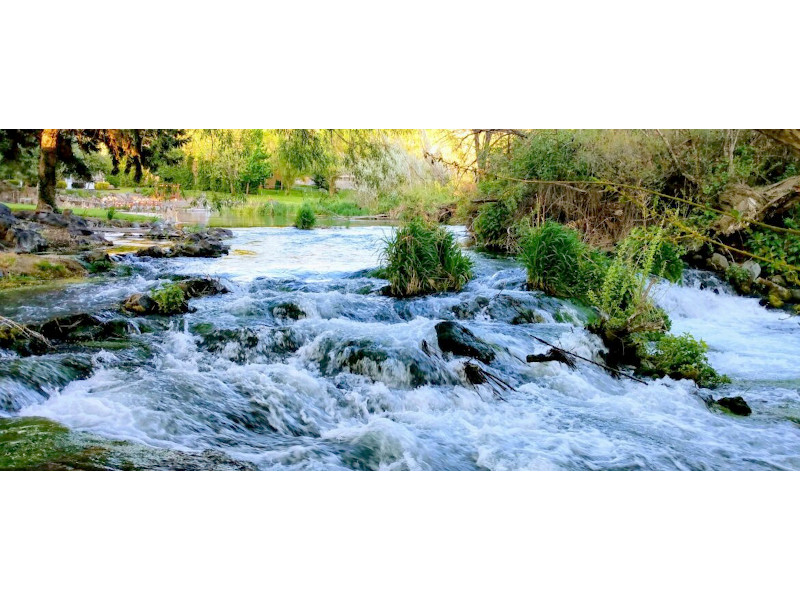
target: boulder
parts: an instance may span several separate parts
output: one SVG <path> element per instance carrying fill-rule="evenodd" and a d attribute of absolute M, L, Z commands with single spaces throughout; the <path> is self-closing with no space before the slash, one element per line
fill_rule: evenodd
<path fill-rule="evenodd" d="M 452 321 L 444 321 L 439 323 L 435 326 L 438 344 L 442 352 L 448 352 L 457 356 L 464 356 L 474 358 L 488 364 L 495 358 L 495 352 L 489 345 L 479 339 L 466 328 Z"/>
<path fill-rule="evenodd" d="M 20 225 L 15 225 L 7 229 L 2 239 L 4 245 L 11 248 L 15 251 L 21 253 L 26 253 L 41 252 L 47 249 L 48 243 L 39 232 L 24 226 Z"/>
<path fill-rule="evenodd" d="M 718 406 L 720 408 L 724 411 L 739 416 L 748 416 L 753 412 L 749 406 L 741 396 L 737 396 L 735 397 L 725 397 L 712 402 L 712 405 Z"/>
<path fill-rule="evenodd" d="M 719 272 L 725 272 L 729 266 L 729 262 L 726 257 L 718 253 L 714 253 L 709 260 L 711 268 Z"/>
<path fill-rule="evenodd" d="M 220 241 L 207 238 L 202 238 L 198 240 L 192 239 L 177 243 L 171 250 L 167 256 L 171 257 L 215 258 L 228 254 L 229 248 Z"/>
<path fill-rule="evenodd" d="M 741 266 L 742 269 L 747 272 L 751 282 L 756 281 L 759 277 L 761 273 L 761 267 L 759 263 L 755 261 L 751 260 L 746 260 Z"/>
<path fill-rule="evenodd" d="M 285 320 L 297 320 L 307 317 L 306 313 L 296 304 L 289 302 L 285 302 L 277 305 L 272 308 L 272 314 L 276 319 Z"/>
<path fill-rule="evenodd" d="M 166 251 L 160 246 L 153 245 L 146 248 L 141 249 L 136 252 L 136 257 L 164 258 L 168 255 Z"/>
<path fill-rule="evenodd" d="M 180 287 L 187 299 L 195 298 L 228 293 L 229 291 L 222 283 L 215 279 L 207 278 L 194 278 L 181 281 L 176 284 Z"/>
<path fill-rule="evenodd" d="M 122 305 L 122 310 L 133 314 L 142 315 L 153 314 L 158 312 L 158 305 L 149 295 L 138 293 L 127 298 Z"/>

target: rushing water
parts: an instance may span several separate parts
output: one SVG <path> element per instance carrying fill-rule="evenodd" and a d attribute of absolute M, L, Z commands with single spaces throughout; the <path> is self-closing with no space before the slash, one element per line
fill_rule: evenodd
<path fill-rule="evenodd" d="M 526 354 L 547 350 L 533 335 L 597 360 L 603 345 L 581 326 L 585 317 L 577 306 L 524 290 L 524 272 L 512 261 L 475 254 L 476 277 L 462 292 L 399 301 L 379 294 L 384 282 L 363 271 L 377 265 L 388 226 L 313 230 L 255 228 L 236 230 L 231 255 L 217 259 L 129 260 L 133 274 L 32 295 L 4 296 L 2 314 L 29 321 L 82 310 L 107 315 L 124 296 L 153 287 L 171 275 L 206 274 L 221 278 L 232 293 L 191 301 L 195 312 L 180 317 L 140 320 L 135 349 L 86 351 L 94 371 L 84 380 L 52 375 L 59 356 L 27 358 L 28 376 L 5 376 L 0 402 L 8 415 L 49 417 L 76 430 L 155 448 L 193 452 L 212 450 L 265 469 L 800 469 L 800 318 L 761 308 L 756 300 L 734 296 L 721 284 L 690 273 L 684 286 L 664 284 L 657 289 L 658 302 L 670 313 L 674 329 L 708 341 L 711 363 L 734 381 L 713 395 L 742 395 L 753 409 L 752 417 L 740 418 L 709 411 L 704 400 L 711 395 L 688 382 L 665 379 L 643 384 L 615 377 L 585 361 L 572 370 L 559 363 L 526 363 Z M 467 383 L 463 360 L 440 354 L 434 327 L 442 319 L 455 319 L 495 347 L 498 355 L 487 370 L 514 389 Z M 298 306 L 306 316 L 294 321 L 280 305 Z M 518 324 L 521 313 L 534 322 Z"/>

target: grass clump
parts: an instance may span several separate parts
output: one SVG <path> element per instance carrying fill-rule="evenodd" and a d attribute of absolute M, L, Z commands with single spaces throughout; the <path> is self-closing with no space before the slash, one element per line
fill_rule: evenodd
<path fill-rule="evenodd" d="M 316 223 L 316 216 L 312 207 L 308 204 L 304 204 L 298 211 L 295 220 L 295 226 L 297 229 L 308 230 L 313 229 Z"/>
<path fill-rule="evenodd" d="M 674 379 L 692 379 L 701 387 L 715 387 L 721 384 L 731 382 L 728 377 L 719 375 L 708 362 L 707 354 L 708 348 L 707 344 L 701 340 L 697 340 L 689 334 L 678 336 L 667 334 L 656 341 L 653 348 L 648 350 L 642 360 L 640 371 L 644 375 L 668 376 Z"/>
<path fill-rule="evenodd" d="M 458 244 L 451 233 L 442 227 L 419 219 L 414 219 L 396 231 L 394 237 L 388 241 L 384 253 L 386 265 L 384 269 L 385 277 L 390 281 L 390 295 L 401 297 L 448 291 L 458 291 L 472 278 L 472 261 L 463 254 Z"/>
<path fill-rule="evenodd" d="M 564 298 L 585 299 L 592 286 L 596 284 L 601 274 L 601 260 L 599 255 L 593 253 L 574 230 L 554 222 L 547 221 L 540 226 L 523 230 L 519 238 L 519 258 L 526 268 L 529 287 L 540 290 L 549 295 Z"/>
<path fill-rule="evenodd" d="M 178 284 L 168 284 L 152 292 L 151 297 L 157 304 L 159 313 L 164 314 L 175 314 L 183 311 L 185 300 L 185 295 L 183 290 Z"/>

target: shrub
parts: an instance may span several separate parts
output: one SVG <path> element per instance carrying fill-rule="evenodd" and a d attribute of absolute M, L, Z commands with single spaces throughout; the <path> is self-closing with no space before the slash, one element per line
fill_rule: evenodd
<path fill-rule="evenodd" d="M 669 330 L 670 322 L 665 312 L 654 304 L 651 297 L 651 290 L 655 280 L 651 275 L 656 271 L 657 255 L 662 244 L 664 232 L 660 229 L 653 228 L 625 238 L 618 246 L 616 255 L 605 271 L 599 289 L 590 290 L 588 297 L 599 313 L 599 320 L 592 324 L 590 329 L 602 337 L 615 359 L 632 364 L 639 363 L 642 344 Z"/>
<path fill-rule="evenodd" d="M 167 284 L 161 288 L 152 292 L 151 296 L 158 306 L 159 313 L 164 314 L 174 314 L 182 311 L 185 300 L 185 295 L 183 290 L 178 284 Z"/>
<path fill-rule="evenodd" d="M 525 230 L 520 236 L 519 244 L 520 248 L 519 258 L 527 270 L 527 279 L 530 287 L 543 291 L 548 295 L 566 298 L 585 298 L 595 277 L 594 272 L 600 267 L 592 261 L 588 247 L 584 244 L 576 231 L 557 223 L 549 221 L 540 226 Z"/>
<path fill-rule="evenodd" d="M 415 219 L 397 230 L 393 238 L 388 240 L 384 255 L 386 265 L 384 271 L 385 277 L 390 281 L 390 294 L 400 297 L 453 290 L 458 291 L 472 278 L 472 262 L 462 252 L 452 234 L 440 226 Z"/>
<path fill-rule="evenodd" d="M 516 246 L 516 237 L 514 233 L 514 229 L 516 206 L 512 200 L 506 200 L 486 204 L 481 208 L 472 223 L 472 227 L 478 246 L 483 248 L 505 252 L 512 251 Z"/>
<path fill-rule="evenodd" d="M 57 189 L 66 189 L 67 187 L 66 181 L 62 180 L 58 180 L 56 184 Z"/>
<path fill-rule="evenodd" d="M 308 204 L 303 204 L 296 215 L 295 222 L 296 229 L 309 230 L 314 228 L 316 221 L 316 217 L 312 207 Z"/>
<path fill-rule="evenodd" d="M 714 387 L 730 381 L 727 377 L 719 375 L 708 362 L 707 354 L 708 346 L 704 341 L 696 339 L 689 334 L 678 336 L 667 334 L 656 341 L 653 349 L 648 349 L 642 359 L 640 372 L 647 375 L 656 376 L 668 376 L 675 379 L 692 379 L 701 387 Z"/>
<path fill-rule="evenodd" d="M 751 278 L 750 273 L 745 269 L 735 264 L 731 264 L 725 271 L 725 276 L 728 282 L 738 290 L 743 290 L 749 287 Z"/>
<path fill-rule="evenodd" d="M 111 187 L 109 183 L 107 182 L 99 182 L 95 183 L 95 189 L 98 190 L 107 190 Z"/>
<path fill-rule="evenodd" d="M 107 211 L 106 215 L 108 220 L 113 220 L 116 213 L 116 208 L 112 207 L 110 207 Z"/>

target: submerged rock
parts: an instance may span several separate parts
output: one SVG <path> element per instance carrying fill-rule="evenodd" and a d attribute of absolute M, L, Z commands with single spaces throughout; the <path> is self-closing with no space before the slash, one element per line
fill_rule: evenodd
<path fill-rule="evenodd" d="M 477 359 L 485 363 L 491 362 L 495 357 L 495 352 L 489 345 L 479 339 L 466 328 L 452 321 L 444 321 L 437 324 L 435 328 L 436 329 L 438 345 L 443 352 L 448 352 L 457 356 L 465 356 Z"/>
<path fill-rule="evenodd" d="M 124 312 L 132 313 L 138 315 L 170 315 L 188 312 L 190 308 L 187 301 L 191 299 L 226 293 L 229 291 L 222 283 L 215 279 L 209 278 L 191 278 L 171 284 L 181 290 L 174 306 L 163 307 L 158 304 L 151 294 L 143 293 L 135 293 L 124 300 L 121 307 Z M 184 301 L 178 302 L 181 293 Z"/>
<path fill-rule="evenodd" d="M 275 306 L 270 310 L 275 318 L 281 320 L 298 320 L 306 317 L 307 315 L 297 304 L 289 302 L 283 302 Z"/>
<path fill-rule="evenodd" d="M 710 404 L 713 407 L 717 407 L 728 413 L 739 416 L 748 416 L 753 412 L 749 406 L 741 396 L 736 396 L 734 397 L 725 397 L 718 400 L 712 400 Z"/>

